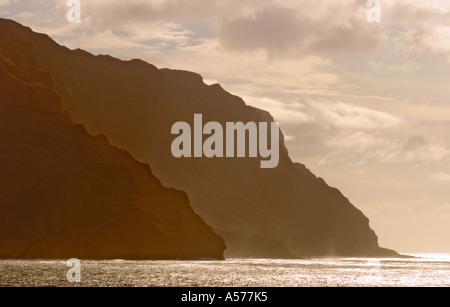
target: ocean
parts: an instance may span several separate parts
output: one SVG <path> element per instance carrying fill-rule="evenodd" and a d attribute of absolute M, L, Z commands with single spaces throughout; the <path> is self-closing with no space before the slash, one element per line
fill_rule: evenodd
<path fill-rule="evenodd" d="M 122 260 L 100 261 L 80 260 L 80 283 L 68 283 L 68 271 L 67 260 L 0 260 L 0 287 L 163 287 L 431 287 L 450 286 L 450 254 L 412 254 L 419 258 L 403 259 L 335 258 L 296 260 L 240 259 L 231 259 L 223 261 L 128 261 Z"/>

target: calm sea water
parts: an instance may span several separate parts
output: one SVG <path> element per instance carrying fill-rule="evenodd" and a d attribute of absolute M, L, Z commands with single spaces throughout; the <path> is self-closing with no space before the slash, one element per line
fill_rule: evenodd
<path fill-rule="evenodd" d="M 179 286 L 196 287 L 200 286 L 237 287 L 279 287 L 292 286 L 296 287 L 363 286 L 450 286 L 450 254 L 418 254 L 416 259 L 363 259 L 348 258 L 295 260 L 233 259 L 225 261 L 126 261 L 122 260 L 104 261 L 81 261 L 81 283 L 75 284 L 67 282 L 67 273 L 69 269 L 65 260 L 54 261 L 40 260 L 0 260 L 0 286 L 50 286 L 69 287 L 73 286 L 104 287 L 126 287 L 135 286 L 166 287 Z"/>

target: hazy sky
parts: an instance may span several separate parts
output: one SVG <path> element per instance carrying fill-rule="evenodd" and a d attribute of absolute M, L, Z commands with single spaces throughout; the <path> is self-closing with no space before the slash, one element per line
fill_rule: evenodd
<path fill-rule="evenodd" d="M 47 33 L 58 42 L 72 48 L 82 48 L 94 53 L 110 54 L 123 59 L 141 58 L 157 66 L 190 70 L 203 74 L 206 83 L 221 83 L 225 89 L 244 98 L 247 103 L 269 110 L 281 124 L 293 160 L 304 163 L 315 173 L 340 190 L 370 218 L 372 227 L 379 236 L 381 245 L 403 252 L 450 252 L 450 0 L 381 0 L 381 23 L 368 23 L 366 16 L 368 9 L 365 0 L 324 1 L 320 0 L 81 0 L 82 23 L 71 24 L 66 21 L 66 0 L 0 0 L 0 16 L 14 19 L 38 31 Z"/>

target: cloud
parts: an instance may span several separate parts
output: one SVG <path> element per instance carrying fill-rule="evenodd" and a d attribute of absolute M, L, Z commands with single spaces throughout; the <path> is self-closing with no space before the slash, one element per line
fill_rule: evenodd
<path fill-rule="evenodd" d="M 392 115 L 369 108 L 349 105 L 341 102 L 327 104 L 321 103 L 317 103 L 311 106 L 321 112 L 321 116 L 323 116 L 323 121 L 330 123 L 334 126 L 348 128 L 371 129 L 394 127 L 401 124 L 402 120 Z"/>
<path fill-rule="evenodd" d="M 401 54 L 421 55 L 426 54 L 441 54 L 450 55 L 450 9 L 447 0 L 420 1 L 416 0 L 388 1 L 382 1 L 382 23 L 369 23 L 366 18 L 367 10 L 366 1 L 346 0 L 333 3 L 324 0 L 308 1 L 293 1 L 275 2 L 271 5 L 259 6 L 243 12 L 238 11 L 219 22 L 220 40 L 223 45 L 231 50 L 244 51 L 259 49 L 266 50 L 271 56 L 278 57 L 282 56 L 299 57 L 310 54 L 328 56 L 338 56 L 342 54 L 372 54 L 380 49 L 393 50 Z"/>
<path fill-rule="evenodd" d="M 402 147 L 403 151 L 408 152 L 410 152 L 416 150 L 425 146 L 428 144 L 426 140 L 423 136 L 416 136 L 409 137 L 403 145 Z"/>
<path fill-rule="evenodd" d="M 339 102 L 305 99 L 301 101 L 285 101 L 268 98 L 245 97 L 245 101 L 249 104 L 269 111 L 277 121 L 280 121 L 284 132 L 290 136 L 290 140 L 296 140 L 289 143 L 289 149 L 295 161 L 309 161 L 310 165 L 336 165 L 341 164 L 356 165 L 363 167 L 383 166 L 388 168 L 397 165 L 426 165 L 431 168 L 440 165 L 447 165 L 450 160 L 450 142 L 446 142 L 435 133 L 428 133 L 436 129 L 436 125 L 431 125 L 427 122 L 412 121 L 375 109 Z M 446 125 L 441 123 L 441 130 Z M 416 129 L 419 134 L 414 135 Z"/>
<path fill-rule="evenodd" d="M 220 25 L 220 41 L 228 48 L 232 50 L 248 50 L 263 49 L 268 51 L 273 56 L 287 55 L 292 56 L 302 56 L 310 54 L 323 55 L 330 55 L 348 52 L 353 53 L 364 53 L 371 52 L 378 48 L 381 32 L 373 29 L 380 29 L 379 25 L 367 23 L 366 16 L 362 10 L 362 6 L 355 1 L 344 1 L 334 5 L 327 4 L 325 11 L 317 9 L 324 4 L 323 1 L 307 1 L 293 7 L 273 6 L 264 8 L 251 14 L 229 17 Z"/>
<path fill-rule="evenodd" d="M 10 6 L 14 3 L 19 1 L 21 0 L 0 0 L 0 6 Z"/>
<path fill-rule="evenodd" d="M 139 27 L 135 24 L 125 25 L 119 30 L 110 30 L 96 31 L 91 33 L 83 31 L 82 28 L 78 29 L 79 34 L 74 37 L 73 32 L 61 33 L 61 28 L 56 30 L 60 35 L 60 40 L 74 47 L 87 49 L 92 51 L 103 50 L 136 50 L 140 52 L 151 52 L 149 51 L 159 52 L 178 49 L 181 46 L 188 44 L 190 32 L 179 25 L 175 23 L 156 23 L 151 27 Z M 98 44 L 99 40 L 104 43 Z"/>
<path fill-rule="evenodd" d="M 450 6 L 448 1 L 442 0 L 423 1 L 415 0 L 402 0 L 398 1 L 386 1 L 384 12 L 386 23 L 384 30 L 387 36 L 388 40 L 397 51 L 414 55 L 431 54 L 442 54 L 449 55 L 450 51 Z"/>
<path fill-rule="evenodd" d="M 448 173 L 444 173 L 440 172 L 442 173 L 433 173 L 429 175 L 429 179 L 431 180 L 440 182 L 445 183 L 449 183 L 450 181 L 450 174 Z"/>
<path fill-rule="evenodd" d="M 85 6 L 87 13 L 96 17 L 94 21 L 95 25 L 101 27 L 120 27 L 124 24 L 133 22 L 139 24 L 150 24 L 156 21 L 183 22 L 184 21 L 207 21 L 216 23 L 225 17 L 247 9 L 263 6 L 271 1 L 269 0 L 230 0 L 226 1 L 216 0 L 155 0 L 151 1 L 139 0 L 131 0 L 125 2 L 121 0 L 97 0 L 86 2 Z"/>
<path fill-rule="evenodd" d="M 370 64 L 376 72 L 387 74 L 394 72 L 413 73 L 418 71 L 421 67 L 418 63 L 410 60 L 406 60 L 408 61 L 392 64 L 387 64 L 380 61 L 370 61 Z"/>
<path fill-rule="evenodd" d="M 305 100 L 301 102 L 294 102 L 286 103 L 273 99 L 266 98 L 244 97 L 245 101 L 250 104 L 270 111 L 275 118 L 282 122 L 299 124 L 308 123 L 315 123 L 319 125 L 330 126 L 337 128 L 367 129 L 371 130 L 375 129 L 395 127 L 402 124 L 403 120 L 387 113 L 364 107 L 351 105 L 341 102 L 327 102 L 311 100 Z"/>
<path fill-rule="evenodd" d="M 83 1 L 82 6 L 83 22 L 89 23 L 91 30 L 101 32 L 119 30 L 125 27 L 138 31 L 143 28 L 150 28 L 157 24 L 167 23 L 181 25 L 193 35 L 205 36 L 197 26 L 197 31 L 191 31 L 189 22 L 203 23 L 201 29 L 208 25 L 218 30 L 218 40 L 225 48 L 238 52 L 265 50 L 271 57 L 282 58 L 295 58 L 312 55 L 327 56 L 338 56 L 342 54 L 371 54 L 381 49 L 395 50 L 400 53 L 405 53 L 418 55 L 427 53 L 448 55 L 450 51 L 450 10 L 447 0 L 420 1 L 414 0 L 390 1 L 382 1 L 382 23 L 369 23 L 366 18 L 368 8 L 365 1 L 355 0 L 346 0 L 335 2 L 324 0 L 283 1 L 279 0 L 195 0 L 156 0 L 152 1 L 138 0 L 123 1 L 115 0 Z M 56 24 L 62 25 L 65 7 L 64 1 L 46 0 L 38 2 L 30 12 L 44 14 L 44 11 L 36 6 L 46 7 L 50 14 L 40 17 L 48 20 L 52 15 Z M 0 0 L 0 5 L 10 4 L 11 0 Z M 14 0 L 20 4 L 25 0 Z"/>
<path fill-rule="evenodd" d="M 301 103 L 295 103 L 289 104 L 273 99 L 269 98 L 243 97 L 247 104 L 252 105 L 265 110 L 269 111 L 274 118 L 279 122 L 301 124 L 310 122 L 314 121 L 313 114 L 308 113 L 306 105 Z"/>
<path fill-rule="evenodd" d="M 12 4 L 20 0 L 0 0 L 0 12 L 2 15 L 5 14 L 9 14 L 11 9 Z"/>

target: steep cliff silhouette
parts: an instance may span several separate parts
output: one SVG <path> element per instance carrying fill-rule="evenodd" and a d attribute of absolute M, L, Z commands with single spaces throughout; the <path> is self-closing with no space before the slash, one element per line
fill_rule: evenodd
<path fill-rule="evenodd" d="M 306 256 L 375 256 L 398 255 L 392 251 L 380 248 L 376 234 L 370 227 L 368 219 L 337 190 L 328 186 L 323 179 L 318 178 L 303 165 L 292 162 L 282 140 L 279 166 L 274 169 L 260 169 L 260 159 L 241 158 L 237 159 L 208 159 L 204 158 L 174 159 L 171 153 L 171 127 L 175 122 L 184 121 L 193 124 L 193 114 L 202 113 L 204 122 L 215 121 L 222 123 L 229 122 L 273 122 L 270 113 L 246 105 L 242 99 L 227 92 L 218 85 L 207 86 L 201 76 L 190 72 L 160 69 L 140 60 L 123 61 L 107 56 L 95 56 L 81 50 L 71 50 L 59 45 L 45 35 L 37 33 L 12 21 L 0 20 L 1 31 L 10 31 L 12 36 L 23 44 L 28 44 L 40 67 L 51 75 L 55 91 L 61 100 L 62 105 L 74 122 L 83 124 L 90 133 L 106 135 L 112 144 L 131 153 L 138 160 L 149 164 L 157 178 L 166 186 L 186 191 L 195 211 L 225 239 L 227 257 L 292 258 Z M 14 44 L 2 45 L 1 53 L 5 49 L 21 52 L 21 47 Z"/>
<path fill-rule="evenodd" d="M 140 259 L 177 259 L 222 258 L 225 247 L 223 240 L 192 210 L 186 193 L 163 187 L 159 180 L 152 174 L 148 166 L 137 161 L 129 154 L 110 145 L 105 136 L 90 136 L 81 124 L 73 124 L 61 107 L 59 98 L 53 93 L 51 76 L 38 68 L 38 63 L 32 54 L 31 45 L 19 39 L 2 23 L 0 27 L 0 239 L 0 258 L 39 258 Z"/>

